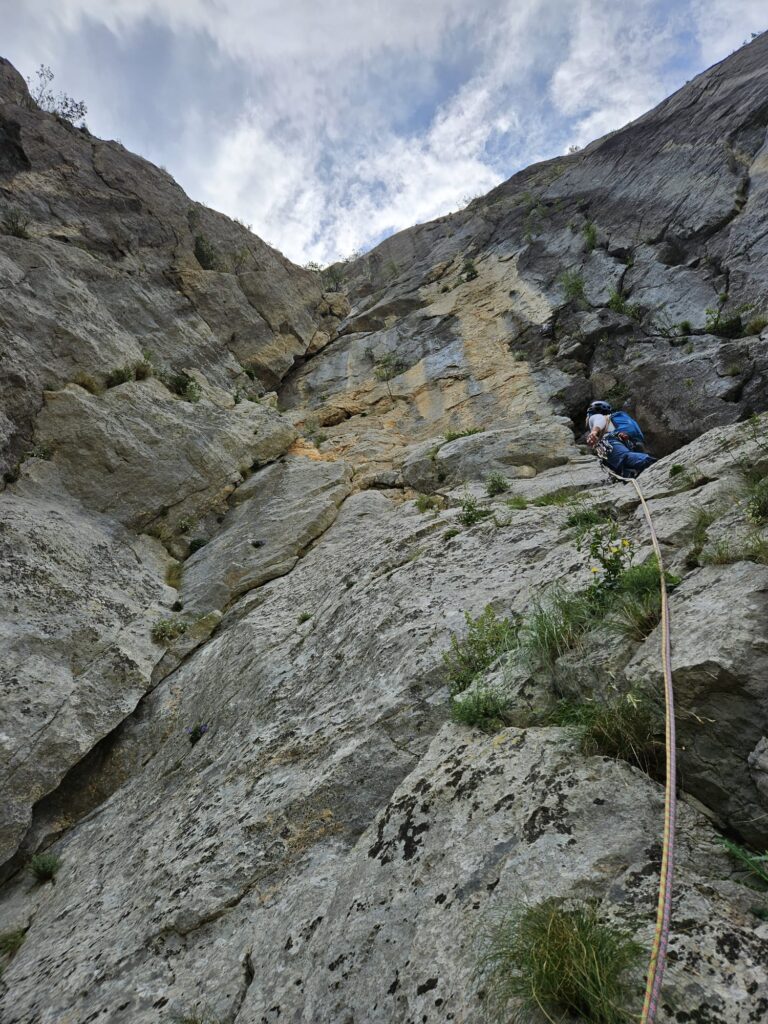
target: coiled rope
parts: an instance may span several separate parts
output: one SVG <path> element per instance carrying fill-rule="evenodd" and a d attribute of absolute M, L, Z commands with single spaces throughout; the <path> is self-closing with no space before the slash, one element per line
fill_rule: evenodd
<path fill-rule="evenodd" d="M 654 1024 L 665 968 L 670 926 L 675 843 L 676 807 L 676 752 L 674 694 L 671 667 L 670 617 L 664 569 L 660 547 L 649 508 L 637 480 L 620 477 L 603 464 L 605 471 L 618 480 L 632 483 L 640 501 L 648 526 L 659 569 L 661 602 L 661 654 L 664 680 L 666 735 L 666 769 L 664 827 L 656 922 L 649 963 L 644 1002 L 639 1024 Z"/>

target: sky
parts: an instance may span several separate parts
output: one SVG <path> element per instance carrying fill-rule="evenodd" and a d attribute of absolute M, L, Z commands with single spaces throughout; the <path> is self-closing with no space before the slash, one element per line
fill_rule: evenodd
<path fill-rule="evenodd" d="M 0 53 L 31 78 L 41 63 L 55 72 L 53 87 L 87 103 L 87 124 L 94 136 L 120 140 L 127 148 L 166 168 L 192 198 L 242 221 L 297 263 L 327 263 L 368 249 L 393 232 L 455 210 L 533 162 L 567 152 L 629 122 L 768 26 L 766 0 L 472 0 L 146 0 L 0 0 Z"/>

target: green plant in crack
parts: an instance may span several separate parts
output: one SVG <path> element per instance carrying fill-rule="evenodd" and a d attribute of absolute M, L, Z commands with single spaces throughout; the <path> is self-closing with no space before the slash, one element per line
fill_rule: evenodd
<path fill-rule="evenodd" d="M 465 611 L 467 633 L 461 638 L 452 633 L 450 649 L 443 657 L 450 693 L 455 695 L 467 689 L 477 676 L 488 668 L 502 655 L 513 649 L 516 636 L 516 627 L 509 618 L 497 616 L 490 604 L 480 615 L 475 618 Z"/>

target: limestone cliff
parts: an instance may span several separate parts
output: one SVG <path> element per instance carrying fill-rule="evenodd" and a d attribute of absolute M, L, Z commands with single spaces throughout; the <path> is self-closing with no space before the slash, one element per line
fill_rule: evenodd
<path fill-rule="evenodd" d="M 507 911 L 552 896 L 592 900 L 647 947 L 652 935 L 663 795 L 654 767 L 591 751 L 546 709 L 659 696 L 658 630 L 648 618 L 617 631 L 614 610 L 543 664 L 522 654 L 532 609 L 556 583 L 579 595 L 590 581 L 578 529 L 615 523 L 639 564 L 651 551 L 634 494 L 606 482 L 579 440 L 586 401 L 605 395 L 638 415 L 661 462 L 642 477 L 670 571 L 683 800 L 670 960 L 660 1020 L 753 1024 L 768 1012 L 766 895 L 750 888 L 719 840 L 768 847 L 768 442 L 768 255 L 768 34 L 703 74 L 643 118 L 576 153 L 529 168 L 458 213 L 401 233 L 327 277 L 296 267 L 242 226 L 191 201 L 162 169 L 35 107 L 15 69 L 0 61 L 0 412 L 3 692 L 0 933 L 25 933 L 0 978 L 2 1018 L 12 1024 L 201 1020 L 242 1024 L 485 1021 L 487 1012 L 479 960 L 488 923 Z M 505 707 L 494 732 L 452 721 L 445 652 L 489 604 L 518 638 L 478 671 L 467 692 L 491 690 Z M 61 858 L 54 884 L 33 884 L 27 862 L 39 850 Z M 643 964 L 629 979 L 639 1005 Z M 491 473 L 504 478 L 492 497 L 484 485 Z"/>

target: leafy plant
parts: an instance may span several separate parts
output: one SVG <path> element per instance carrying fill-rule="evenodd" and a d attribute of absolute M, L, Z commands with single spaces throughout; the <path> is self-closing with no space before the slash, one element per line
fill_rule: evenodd
<path fill-rule="evenodd" d="M 506 916 L 491 930 L 480 964 L 490 1011 L 497 1021 L 526 1021 L 539 1014 L 551 1022 L 573 1017 L 595 1024 L 626 1024 L 633 1019 L 631 1013 L 621 1007 L 629 1000 L 623 975 L 638 962 L 642 949 L 624 930 L 602 922 L 593 904 L 551 898 Z M 510 1015 L 510 1004 L 513 1000 L 516 1006 Z"/>
<path fill-rule="evenodd" d="M 379 382 L 385 382 L 390 398 L 392 398 L 392 394 L 390 386 L 390 381 L 404 372 L 407 368 L 405 364 L 400 360 L 398 360 L 394 353 L 386 353 L 375 362 L 374 369 L 374 376 Z"/>
<path fill-rule="evenodd" d="M 630 539 L 620 537 L 618 524 L 612 521 L 605 526 L 596 526 L 588 537 L 581 536 L 576 544 L 579 551 L 585 545 L 593 564 L 589 567 L 594 576 L 590 589 L 593 592 L 603 592 L 617 589 L 620 578 L 631 565 L 633 554 L 633 545 Z"/>
<path fill-rule="evenodd" d="M 680 464 L 673 464 L 670 468 L 669 473 L 669 477 L 672 478 L 685 473 L 685 467 Z"/>
<path fill-rule="evenodd" d="M 456 528 L 450 528 L 443 533 L 442 538 L 445 543 L 462 532 Z"/>
<path fill-rule="evenodd" d="M 591 526 L 599 525 L 610 517 L 608 511 L 583 506 L 576 509 L 568 515 L 564 524 L 564 528 L 577 528 L 584 530 Z"/>
<path fill-rule="evenodd" d="M 300 625 L 312 619 L 312 613 L 306 612 L 301 612 L 297 619 L 297 623 Z"/>
<path fill-rule="evenodd" d="M 0 223 L 1 228 L 0 233 L 11 236 L 23 239 L 29 239 L 30 235 L 28 230 L 30 222 L 28 218 L 24 217 L 17 209 L 9 209 Z"/>
<path fill-rule="evenodd" d="M 61 864 L 60 858 L 54 854 L 50 853 L 40 853 L 33 856 L 30 861 L 29 867 L 37 882 L 41 884 L 48 881 L 54 881 Z"/>
<path fill-rule="evenodd" d="M 511 650 L 514 645 L 516 632 L 513 622 L 508 618 L 499 618 L 489 604 L 480 615 L 473 619 L 469 612 L 464 613 L 468 631 L 461 641 L 456 634 L 451 634 L 451 647 L 443 656 L 451 696 L 465 691 L 479 674 L 488 668 L 503 654 Z"/>
<path fill-rule="evenodd" d="M 53 454 L 53 451 L 50 446 L 42 443 L 37 443 L 30 450 L 26 452 L 26 458 L 33 458 L 47 461 L 51 459 Z"/>
<path fill-rule="evenodd" d="M 684 320 L 679 322 L 678 326 L 680 335 L 689 335 L 692 333 L 693 329 L 691 322 L 687 320 Z"/>
<path fill-rule="evenodd" d="M 331 291 L 340 291 L 345 279 L 345 271 L 343 267 L 338 264 L 331 264 L 323 272 L 323 285 L 326 290 Z"/>
<path fill-rule="evenodd" d="M 465 281 L 470 281 L 475 279 L 479 276 L 473 259 L 469 257 L 465 257 L 461 272 L 461 274 Z"/>
<path fill-rule="evenodd" d="M 479 505 L 478 499 L 467 493 L 463 498 L 461 502 L 461 510 L 458 516 L 459 522 L 466 527 L 470 527 L 485 518 L 492 515 L 492 510 L 483 508 Z"/>
<path fill-rule="evenodd" d="M 202 396 L 202 389 L 199 383 L 195 379 L 185 372 L 182 372 L 168 376 L 167 385 L 171 391 L 192 404 L 199 401 Z"/>
<path fill-rule="evenodd" d="M 520 510 L 528 508 L 528 501 L 523 495 L 514 495 L 513 496 L 505 500 L 505 504 L 511 509 Z"/>
<path fill-rule="evenodd" d="M 466 692 L 461 698 L 451 700 L 451 718 L 458 723 L 479 728 L 486 732 L 494 732 L 503 727 L 507 723 L 505 718 L 508 702 L 497 693 L 489 688 L 479 688 Z"/>
<path fill-rule="evenodd" d="M 499 472 L 494 471 L 490 473 L 486 479 L 486 492 L 490 498 L 508 491 L 509 486 L 507 479 Z"/>
<path fill-rule="evenodd" d="M 158 643 L 168 643 L 178 638 L 186 632 L 188 625 L 184 620 L 176 618 L 165 618 L 157 621 L 152 625 L 151 634 L 153 640 Z"/>

